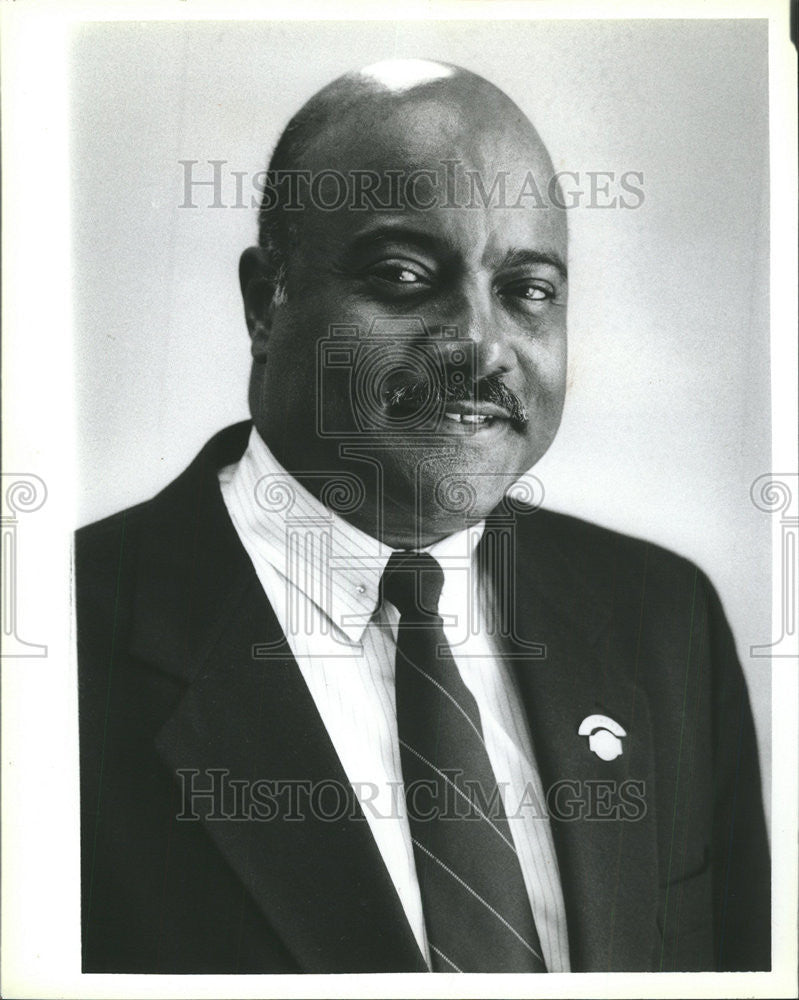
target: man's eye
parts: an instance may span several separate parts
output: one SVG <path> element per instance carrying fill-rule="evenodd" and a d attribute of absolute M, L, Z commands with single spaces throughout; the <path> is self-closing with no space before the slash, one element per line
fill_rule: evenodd
<path fill-rule="evenodd" d="M 429 279 L 422 269 L 403 262 L 385 261 L 373 266 L 370 270 L 370 274 L 383 280 L 397 285 L 414 287 L 429 284 Z"/>
<path fill-rule="evenodd" d="M 524 300 L 535 302 L 540 302 L 552 299 L 555 295 L 555 289 L 547 282 L 525 280 L 525 281 L 514 282 L 504 286 L 500 290 L 500 294 L 504 296 L 510 296 Z"/>
<path fill-rule="evenodd" d="M 419 276 L 411 270 L 403 268 L 396 271 L 396 279 L 401 283 L 407 283 L 405 284 L 415 283 L 419 280 Z"/>

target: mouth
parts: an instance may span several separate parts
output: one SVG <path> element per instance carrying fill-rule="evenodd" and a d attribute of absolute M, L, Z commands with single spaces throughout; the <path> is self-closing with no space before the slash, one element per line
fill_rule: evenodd
<path fill-rule="evenodd" d="M 474 431 L 492 426 L 496 423 L 508 423 L 512 416 L 505 410 L 495 404 L 479 402 L 474 403 L 464 402 L 448 403 L 443 413 L 443 420 L 454 424 L 463 425 L 468 429 Z"/>
<path fill-rule="evenodd" d="M 442 385 L 422 380 L 401 384 L 388 391 L 385 397 L 386 413 L 389 420 L 394 421 L 406 431 L 419 430 L 465 435 L 478 433 L 493 428 L 509 428 L 522 433 L 530 420 L 527 409 L 518 397 L 499 378 L 487 376 L 467 388 L 464 384 Z"/>

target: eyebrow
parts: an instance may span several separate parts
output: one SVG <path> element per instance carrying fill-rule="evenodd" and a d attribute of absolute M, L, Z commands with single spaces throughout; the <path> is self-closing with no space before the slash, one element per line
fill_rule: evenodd
<path fill-rule="evenodd" d="M 512 248 L 503 255 L 498 266 L 502 268 L 508 268 L 526 265 L 546 264 L 555 268 L 564 280 L 568 280 L 568 273 L 566 264 L 561 255 L 555 251 L 540 251 L 518 248 Z"/>
<path fill-rule="evenodd" d="M 379 243 L 393 240 L 410 243 L 430 252 L 435 252 L 444 248 L 443 241 L 437 236 L 406 224 L 393 225 L 385 220 L 379 226 L 370 228 L 354 237 L 347 249 L 351 253 L 355 254 Z"/>
<path fill-rule="evenodd" d="M 383 220 L 377 226 L 371 227 L 355 236 L 347 249 L 349 253 L 354 255 L 384 241 L 396 240 L 413 244 L 431 253 L 448 250 L 446 244 L 440 237 L 401 222 L 393 224 L 388 220 Z M 556 269 L 564 281 L 568 279 L 568 270 L 563 257 L 555 250 L 535 250 L 524 248 L 511 248 L 504 253 L 499 261 L 499 267 L 508 268 L 529 265 L 548 265 Z"/>

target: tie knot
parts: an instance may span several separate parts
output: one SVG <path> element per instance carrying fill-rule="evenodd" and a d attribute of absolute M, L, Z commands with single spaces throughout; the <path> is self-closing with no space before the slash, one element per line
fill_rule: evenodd
<path fill-rule="evenodd" d="M 429 553 L 409 551 L 397 551 L 392 554 L 384 571 L 381 582 L 382 596 L 390 601 L 399 611 L 402 617 L 416 618 L 434 616 L 438 614 L 438 604 L 444 580 L 444 575 L 440 565 Z"/>

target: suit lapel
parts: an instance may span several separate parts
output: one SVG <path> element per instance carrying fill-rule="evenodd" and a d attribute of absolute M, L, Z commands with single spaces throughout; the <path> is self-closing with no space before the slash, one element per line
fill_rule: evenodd
<path fill-rule="evenodd" d="M 142 549 L 134 648 L 137 655 L 182 678 L 188 687 L 155 739 L 162 760 L 183 788 L 208 788 L 213 774 L 226 793 L 220 805 L 200 796 L 181 797 L 189 815 L 196 813 L 212 841 L 304 971 L 425 971 L 426 967 L 380 854 L 306 685 L 225 510 L 216 480 L 216 469 L 235 458 L 242 441 L 231 451 L 229 440 L 227 454 L 214 454 L 214 442 L 170 489 L 153 503 L 157 513 Z M 243 782 L 235 802 L 232 782 Z M 260 658 L 257 649 L 269 648 L 269 658 Z"/>
<path fill-rule="evenodd" d="M 514 617 L 508 632 L 521 694 L 528 715 L 538 767 L 546 793 L 565 900 L 572 970 L 634 970 L 650 968 L 657 895 L 657 862 L 653 803 L 654 775 L 649 711 L 644 694 L 634 683 L 635 662 L 606 662 L 601 641 L 608 628 L 609 602 L 595 588 L 567 545 L 558 540 L 558 517 L 541 513 L 513 515 L 513 565 L 502 570 L 512 585 Z M 581 721 L 594 713 L 608 716 L 624 727 L 623 754 L 612 761 L 603 760 L 589 749 L 587 737 L 577 736 Z M 508 532 L 508 523 L 489 522 L 487 533 Z M 542 656 L 531 652 L 536 645 L 544 647 Z"/>
<path fill-rule="evenodd" d="M 135 655 L 182 679 L 186 691 L 157 737 L 158 752 L 177 781 L 177 770 L 199 771 L 198 786 L 210 770 L 223 770 L 231 780 L 300 783 L 300 788 L 324 781 L 347 793 L 345 817 L 326 821 L 306 808 L 302 822 L 287 818 L 292 802 L 285 797 L 266 807 L 272 819 L 200 819 L 212 840 L 304 971 L 424 971 L 426 967 L 389 876 L 310 695 L 227 514 L 217 485 L 216 470 L 242 455 L 250 424 L 230 428 L 214 439 L 185 473 L 152 502 L 146 537 L 140 549 L 139 583 L 132 644 Z M 565 900 L 573 970 L 646 969 L 650 963 L 657 884 L 654 817 L 654 776 L 648 705 L 634 682 L 634 656 L 607 662 L 600 641 L 608 628 L 609 602 L 581 571 L 574 542 L 563 541 L 556 516 L 516 512 L 490 519 L 481 549 L 512 554 L 491 568 L 502 603 L 513 611 L 510 642 L 542 779 L 556 814 L 552 826 Z M 594 713 L 608 715 L 625 727 L 624 754 L 612 762 L 599 759 L 576 732 L 582 719 Z M 645 814 L 628 802 L 629 819 L 595 817 L 607 782 L 643 781 Z M 271 649 L 268 660 L 253 656 L 255 647 Z M 543 643 L 544 657 L 534 652 Z"/>

